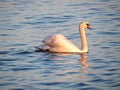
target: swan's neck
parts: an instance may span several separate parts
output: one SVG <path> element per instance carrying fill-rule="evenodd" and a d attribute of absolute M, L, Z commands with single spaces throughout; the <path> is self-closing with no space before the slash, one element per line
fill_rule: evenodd
<path fill-rule="evenodd" d="M 81 51 L 84 52 L 88 52 L 88 48 L 86 36 L 85 29 L 83 27 L 79 27 L 79 29 L 81 40 Z"/>

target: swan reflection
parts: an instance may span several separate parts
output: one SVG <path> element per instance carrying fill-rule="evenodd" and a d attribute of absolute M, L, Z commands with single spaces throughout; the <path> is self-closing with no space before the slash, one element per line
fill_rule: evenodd
<path fill-rule="evenodd" d="M 81 72 L 85 74 L 89 73 L 88 72 L 87 69 L 89 65 L 87 63 L 87 53 L 53 53 L 55 54 L 51 53 L 51 57 L 50 55 L 49 60 L 65 60 L 65 57 L 67 57 L 72 54 L 73 56 L 74 54 L 77 55 L 75 54 L 80 55 L 79 63 L 81 66 Z M 72 62 L 74 61 L 70 61 L 67 63 Z"/>
<path fill-rule="evenodd" d="M 81 56 L 81 60 L 80 58 L 79 62 L 82 66 L 82 68 L 81 72 L 85 73 L 83 74 L 88 74 L 87 68 L 88 68 L 87 60 L 87 56 L 86 53 L 82 53 Z"/>
<path fill-rule="evenodd" d="M 58 54 L 59 53 L 55 54 L 52 53 L 51 55 L 50 53 L 48 54 L 51 56 L 47 57 L 47 61 L 51 61 L 53 63 L 48 64 L 47 69 L 52 70 L 54 76 L 55 74 L 56 78 L 56 81 L 61 81 L 59 82 L 63 81 L 62 82 L 65 80 L 71 81 L 72 80 L 78 81 L 78 82 L 82 79 L 84 79 L 86 74 L 88 74 L 87 68 L 88 69 L 87 59 L 87 55 L 86 53 L 78 54 L 80 55 L 72 54 L 73 55 L 69 54 L 71 55 L 67 54 L 69 55 L 65 54 L 67 55 L 66 57 L 64 53 L 62 56 L 62 53 Z M 74 59 L 75 56 L 75 58 L 77 57 L 80 59 Z"/>

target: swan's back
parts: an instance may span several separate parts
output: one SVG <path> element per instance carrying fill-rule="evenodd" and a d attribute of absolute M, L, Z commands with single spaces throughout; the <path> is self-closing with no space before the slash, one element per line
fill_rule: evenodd
<path fill-rule="evenodd" d="M 45 38 L 43 42 L 48 46 L 50 47 L 50 49 L 49 47 L 50 51 L 59 52 L 80 52 L 80 49 L 78 48 L 70 41 L 61 34 L 54 34 L 56 35 L 47 36 L 49 37 Z"/>

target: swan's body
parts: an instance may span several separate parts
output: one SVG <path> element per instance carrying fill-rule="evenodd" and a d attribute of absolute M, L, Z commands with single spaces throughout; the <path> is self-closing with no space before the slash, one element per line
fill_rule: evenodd
<path fill-rule="evenodd" d="M 79 29 L 81 40 L 81 45 L 82 43 L 81 48 L 81 50 L 70 41 L 61 34 L 57 34 L 49 36 L 43 40 L 44 45 L 40 46 L 39 49 L 43 51 L 56 52 L 67 52 L 65 53 L 74 52 L 79 52 L 77 53 L 87 52 L 88 50 L 87 42 L 86 38 L 86 34 L 84 29 L 86 28 L 91 29 L 90 25 L 85 22 L 83 22 L 79 25 Z"/>

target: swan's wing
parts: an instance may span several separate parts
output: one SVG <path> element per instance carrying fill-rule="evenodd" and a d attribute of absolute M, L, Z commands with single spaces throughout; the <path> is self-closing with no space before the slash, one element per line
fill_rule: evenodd
<path fill-rule="evenodd" d="M 43 40 L 43 44 L 44 43 L 49 46 L 53 46 L 52 47 L 56 45 L 52 42 L 56 40 L 54 39 L 57 39 L 57 35 L 55 34 L 56 35 L 52 35 L 47 37 Z"/>
<path fill-rule="evenodd" d="M 49 37 L 45 38 L 43 42 L 47 45 L 55 47 L 59 47 L 57 46 L 61 47 L 59 46 L 65 46 L 63 44 L 66 42 L 68 42 L 66 38 L 61 34 L 54 34 L 56 35 L 47 36 Z"/>
<path fill-rule="evenodd" d="M 54 34 L 56 35 L 49 36 L 46 38 L 45 38 L 43 42 L 47 45 L 54 47 L 60 47 L 72 49 L 72 48 L 77 49 L 78 49 L 75 45 L 61 34 Z"/>

